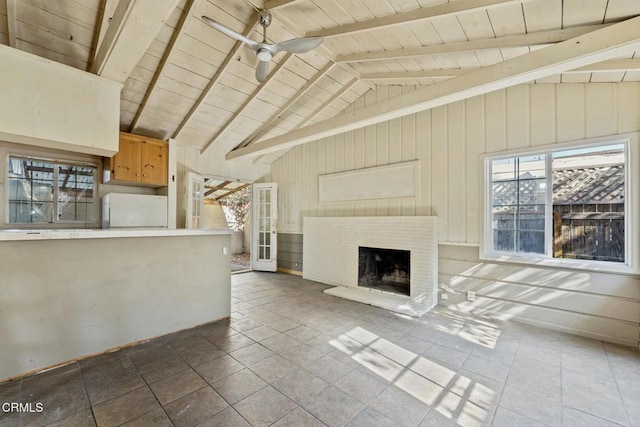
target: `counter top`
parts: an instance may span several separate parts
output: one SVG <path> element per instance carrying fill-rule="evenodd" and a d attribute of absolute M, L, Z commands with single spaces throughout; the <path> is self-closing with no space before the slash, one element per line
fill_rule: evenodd
<path fill-rule="evenodd" d="M 97 229 L 81 229 L 65 230 L 62 229 L 58 230 L 0 230 L 0 241 L 48 240 L 89 239 L 116 238 L 155 237 L 199 236 L 214 235 L 229 235 L 232 231 L 228 229 L 206 229 L 208 230 L 192 229 L 111 229 L 107 230 Z"/>

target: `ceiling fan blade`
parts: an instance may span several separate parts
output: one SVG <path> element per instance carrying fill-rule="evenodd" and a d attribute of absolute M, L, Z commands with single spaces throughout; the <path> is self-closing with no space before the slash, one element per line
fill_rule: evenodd
<path fill-rule="evenodd" d="M 323 37 L 303 37 L 289 40 L 277 43 L 274 46 L 277 51 L 286 51 L 295 54 L 300 54 L 305 53 L 314 49 L 320 45 L 323 41 Z"/>
<path fill-rule="evenodd" d="M 223 33 L 228 36 L 244 43 L 253 50 L 257 50 L 260 44 L 249 38 L 235 31 L 230 29 L 223 25 L 206 16 L 202 16 L 203 21 L 212 27 Z"/>
<path fill-rule="evenodd" d="M 251 68 L 255 68 L 258 64 L 258 60 L 256 56 L 256 52 L 247 46 L 245 45 L 243 48 L 241 56 L 247 63 Z"/>
<path fill-rule="evenodd" d="M 267 61 L 259 61 L 259 62 L 256 69 L 256 78 L 258 82 L 263 82 L 266 78 L 268 75 L 268 68 L 269 62 Z"/>

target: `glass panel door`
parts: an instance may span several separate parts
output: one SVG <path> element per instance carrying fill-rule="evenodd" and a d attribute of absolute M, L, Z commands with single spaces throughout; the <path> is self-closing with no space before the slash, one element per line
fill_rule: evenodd
<path fill-rule="evenodd" d="M 203 213 L 204 211 L 204 177 L 189 171 L 187 183 L 188 187 L 187 214 L 186 221 L 186 228 L 191 229 L 199 229 L 204 227 Z"/>
<path fill-rule="evenodd" d="M 277 271 L 277 184 L 273 183 L 253 184 L 253 216 L 254 220 L 253 233 L 253 239 L 254 247 L 252 251 L 253 257 L 253 269 L 263 271 Z"/>

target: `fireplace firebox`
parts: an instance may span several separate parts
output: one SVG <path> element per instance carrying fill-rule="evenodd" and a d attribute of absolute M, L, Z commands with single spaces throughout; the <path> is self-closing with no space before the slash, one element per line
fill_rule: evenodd
<path fill-rule="evenodd" d="M 410 251 L 380 248 L 363 247 L 359 246 L 358 286 L 410 296 Z"/>

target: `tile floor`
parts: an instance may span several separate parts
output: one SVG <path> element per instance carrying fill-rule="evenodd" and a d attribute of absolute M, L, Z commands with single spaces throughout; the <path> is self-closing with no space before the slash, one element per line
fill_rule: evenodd
<path fill-rule="evenodd" d="M 383 310 L 322 294 L 326 286 L 293 276 L 264 273 L 233 275 L 232 318 L 76 363 L 48 372 L 0 385 L 0 402 L 41 402 L 45 408 L 42 413 L 0 414 L 0 426 L 152 426 L 324 426 L 438 426 L 461 425 L 527 426 L 546 425 L 589 426 L 640 425 L 640 354 L 632 349 L 514 323 L 502 323 L 474 318 L 440 307 L 417 320 L 400 317 Z"/>

